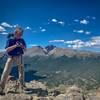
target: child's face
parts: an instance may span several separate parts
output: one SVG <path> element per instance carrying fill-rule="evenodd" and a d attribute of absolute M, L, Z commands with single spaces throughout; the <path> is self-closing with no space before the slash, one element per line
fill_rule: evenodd
<path fill-rule="evenodd" d="M 16 30 L 15 34 L 15 38 L 19 39 L 20 38 L 21 38 L 23 33 L 22 32 L 21 30 Z"/>

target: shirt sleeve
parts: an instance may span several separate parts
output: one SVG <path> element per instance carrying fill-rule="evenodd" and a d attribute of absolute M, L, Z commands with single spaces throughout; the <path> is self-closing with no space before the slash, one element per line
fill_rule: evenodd
<path fill-rule="evenodd" d="M 26 46 L 27 48 L 26 43 L 24 39 L 22 39 L 23 42 L 22 43 L 25 47 L 26 49 Z"/>

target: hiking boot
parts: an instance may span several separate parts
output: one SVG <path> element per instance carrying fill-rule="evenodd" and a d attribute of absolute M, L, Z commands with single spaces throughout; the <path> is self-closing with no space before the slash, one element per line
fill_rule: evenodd
<path fill-rule="evenodd" d="M 23 93 L 27 94 L 31 94 L 33 91 L 32 89 L 26 88 L 28 87 L 24 84 L 25 85 L 21 85 L 21 89 Z"/>
<path fill-rule="evenodd" d="M 0 95 L 5 95 L 5 94 L 2 87 L 0 85 Z"/>
<path fill-rule="evenodd" d="M 22 93 L 27 89 L 26 85 L 19 85 L 19 88 L 17 88 L 18 90 L 18 92 Z"/>

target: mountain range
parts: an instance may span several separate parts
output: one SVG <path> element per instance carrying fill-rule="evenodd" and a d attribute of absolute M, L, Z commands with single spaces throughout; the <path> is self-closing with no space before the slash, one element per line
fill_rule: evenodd
<path fill-rule="evenodd" d="M 63 48 L 57 47 L 53 45 L 49 45 L 45 47 L 38 46 L 34 46 L 31 48 L 30 48 L 26 51 L 25 56 L 28 56 L 32 57 L 37 55 L 42 56 L 51 56 L 60 57 L 66 55 L 64 56 L 71 57 L 75 56 L 78 57 L 92 57 L 92 56 L 96 57 L 100 56 L 100 51 L 99 53 L 97 52 L 84 51 L 80 51 L 66 48 Z"/>
<path fill-rule="evenodd" d="M 61 84 L 71 85 L 75 84 L 79 86 L 83 86 L 87 88 L 88 89 L 95 88 L 99 87 L 100 81 L 100 52 L 81 51 L 65 48 L 63 48 L 57 47 L 53 45 L 49 45 L 45 47 L 37 46 L 35 46 L 31 48 L 28 48 L 24 55 L 25 74 L 26 75 L 25 79 L 26 81 L 30 81 L 36 79 L 34 80 L 39 80 L 43 82 L 46 82 L 49 86 L 53 86 Z M 2 70 L 7 58 L 6 56 L 3 56 L 4 52 L 1 52 L 0 55 L 0 62 L 1 68 L 0 73 L 2 73 Z M 11 74 L 16 76 L 17 77 L 18 77 L 18 73 L 16 65 L 15 64 L 12 70 Z"/>

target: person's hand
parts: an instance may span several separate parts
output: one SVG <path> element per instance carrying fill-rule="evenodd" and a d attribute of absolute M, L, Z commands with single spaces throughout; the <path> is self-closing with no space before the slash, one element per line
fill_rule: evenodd
<path fill-rule="evenodd" d="M 21 47 L 23 50 L 25 47 L 22 43 L 18 42 L 16 42 L 16 46 L 19 47 Z"/>
<path fill-rule="evenodd" d="M 21 46 L 17 41 L 15 45 L 17 46 L 15 47 L 20 47 Z"/>

